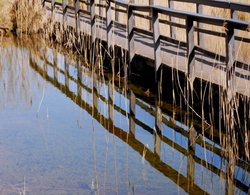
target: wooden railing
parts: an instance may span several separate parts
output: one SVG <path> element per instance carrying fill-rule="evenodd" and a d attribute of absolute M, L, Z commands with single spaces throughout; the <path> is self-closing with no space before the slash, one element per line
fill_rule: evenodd
<path fill-rule="evenodd" d="M 96 42 L 96 20 L 98 17 L 106 20 L 107 45 L 108 49 L 113 46 L 112 35 L 113 31 L 112 30 L 114 24 L 119 24 L 119 21 L 113 21 L 111 15 L 111 11 L 114 10 L 116 15 L 115 20 L 118 19 L 117 13 L 127 13 L 127 25 L 123 26 L 127 29 L 129 62 L 131 62 L 135 55 L 135 49 L 134 41 L 135 37 L 134 33 L 139 30 L 139 31 L 153 36 L 154 46 L 154 53 L 155 71 L 157 77 L 157 72 L 162 63 L 161 53 L 161 40 L 166 40 L 170 42 L 184 45 L 187 49 L 187 75 L 190 76 L 192 75 L 195 62 L 195 55 L 196 51 L 203 52 L 216 58 L 216 53 L 210 52 L 200 46 L 201 39 L 200 38 L 199 33 L 218 36 L 225 38 L 225 56 L 220 58 L 226 62 L 227 83 L 230 81 L 237 63 L 236 54 L 236 45 L 235 40 L 250 43 L 250 37 L 240 37 L 236 36 L 236 30 L 250 31 L 250 22 L 242 21 L 238 20 L 237 16 L 237 12 L 243 12 L 250 13 L 250 5 L 248 4 L 235 3 L 217 0 L 210 1 L 202 0 L 169 0 L 168 4 L 169 8 L 153 5 L 153 1 L 149 1 L 149 5 L 140 5 L 120 0 L 111 0 L 107 1 L 106 5 L 97 4 L 94 0 L 85 1 L 81 0 L 75 0 L 74 7 L 67 5 L 66 0 L 63 0 L 61 4 L 51 0 L 51 9 L 53 14 L 55 5 L 61 5 L 63 12 L 63 21 L 67 21 L 67 13 L 68 9 L 74 10 L 76 23 L 75 27 L 77 32 L 79 33 L 80 27 L 80 13 L 90 14 L 91 23 L 91 31 L 92 43 Z M 201 7 L 202 5 L 220 8 L 229 9 L 231 13 L 231 18 L 220 18 L 201 14 Z M 197 9 L 195 13 L 177 10 L 173 9 L 173 2 L 175 1 L 186 2 L 196 4 Z M 139 16 L 151 20 L 151 28 L 147 31 L 139 28 L 135 26 L 134 16 Z M 175 37 L 173 28 L 175 26 L 186 29 L 186 41 L 181 43 Z M 226 28 L 225 29 L 225 33 L 217 32 L 201 28 L 199 24 L 208 24 Z M 170 36 L 165 36 L 160 34 L 159 27 L 160 23 L 165 23 L 171 26 Z M 96 7 L 102 8 L 106 9 L 106 18 L 100 16 L 95 13 Z M 179 24 L 172 21 L 171 20 L 173 18 L 185 19 L 185 25 Z M 170 20 L 168 20 L 160 19 L 159 14 L 163 14 L 169 16 Z M 87 10 L 80 9 L 80 3 L 83 3 L 88 6 Z M 195 31 L 198 31 L 198 45 L 195 44 Z M 135 13 L 134 11 L 146 12 L 149 15 L 144 15 L 140 13 Z M 197 27 L 193 24 L 197 22 Z M 116 5 L 113 8 L 111 4 Z M 123 7 L 123 9 L 119 9 L 119 7 Z M 42 2 L 45 4 L 46 0 Z"/>
<path fill-rule="evenodd" d="M 143 150 L 147 150 L 145 159 L 153 166 L 176 183 L 181 182 L 182 186 L 181 187 L 186 191 L 188 191 L 188 183 L 190 178 L 185 177 L 179 173 L 170 166 L 164 163 L 161 159 L 161 143 L 165 143 L 179 152 L 188 159 L 187 174 L 192 174 L 191 182 L 196 192 L 205 193 L 194 181 L 194 172 L 192 172 L 192 168 L 197 163 L 214 174 L 220 176 L 226 180 L 227 178 L 227 173 L 222 170 L 222 168 L 215 165 L 213 163 L 199 157 L 195 152 L 195 145 L 204 148 L 204 152 L 208 151 L 212 153 L 211 160 L 215 154 L 220 157 L 221 162 L 228 160 L 223 156 L 224 150 L 221 146 L 216 146 L 212 140 L 207 141 L 201 137 L 196 137 L 193 144 L 189 139 L 191 139 L 189 129 L 185 129 L 176 121 L 174 122 L 169 119 L 163 113 L 162 118 L 162 124 L 174 130 L 174 135 L 178 134 L 189 141 L 188 142 L 188 147 L 186 147 L 169 138 L 161 133 L 159 134 L 144 121 L 137 118 L 136 112 L 137 114 L 136 106 L 140 107 L 144 112 L 149 113 L 152 117 L 157 118 L 157 107 L 149 106 L 141 100 L 136 97 L 133 91 L 129 90 L 126 95 L 129 102 L 129 110 L 125 110 L 114 103 L 114 95 L 115 91 L 121 95 L 124 96 L 120 89 L 112 84 L 111 81 L 99 81 L 97 75 L 91 78 L 91 74 L 87 68 L 84 72 L 89 75 L 92 80 L 93 85 L 91 88 L 82 81 L 82 69 L 84 68 L 81 64 L 73 65 L 69 65 L 65 56 L 64 61 L 64 70 L 58 67 L 57 53 L 53 53 L 53 62 L 48 61 L 45 57 L 41 57 L 42 63 L 36 63 L 36 61 L 31 60 L 32 67 L 44 78 L 50 82 L 64 93 L 71 99 L 81 107 L 86 110 L 109 131 L 127 143 L 142 155 Z M 135 137 L 135 126 L 137 125 L 154 136 L 154 151 L 152 152 Z M 129 132 L 127 132 L 121 128 L 114 126 L 114 110 L 121 114 L 124 118 L 129 117 Z M 247 185 L 234 175 L 233 182 L 237 188 L 247 193 L 248 189 Z M 250 171 L 250 167 L 248 163 L 240 159 L 237 159 L 237 167 L 245 170 L 248 175 Z M 98 83 L 104 84 L 108 90 L 108 97 L 105 97 L 98 93 Z M 108 116 L 102 115 L 98 110 L 98 104 L 108 104 Z M 92 94 L 93 103 L 87 103 L 82 97 L 82 93 L 83 89 L 87 93 Z M 70 68 L 77 72 L 77 77 L 72 76 L 68 73 Z M 77 86 L 77 92 L 70 91 L 70 84 Z M 58 77 L 58 73 L 62 74 L 65 79 L 59 82 Z M 192 150 L 189 146 L 192 143 L 193 147 Z M 48 70 L 48 66 L 52 69 Z M 129 142 L 127 139 L 129 136 Z"/>

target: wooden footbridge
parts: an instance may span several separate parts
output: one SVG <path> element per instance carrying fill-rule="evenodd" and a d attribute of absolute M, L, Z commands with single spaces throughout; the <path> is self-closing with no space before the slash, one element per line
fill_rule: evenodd
<path fill-rule="evenodd" d="M 168 7 L 154 5 L 154 0 L 149 0 L 148 6 L 119 0 L 96 1 L 92 0 L 75 0 L 72 5 L 63 0 L 61 4 L 54 0 L 45 0 L 41 2 L 47 9 L 47 13 L 52 13 L 53 20 L 72 27 L 79 33 L 82 32 L 86 34 L 91 35 L 92 43 L 99 39 L 107 42 L 107 49 L 113 46 L 118 46 L 128 51 L 129 57 L 128 66 L 136 54 L 137 55 L 147 58 L 155 68 L 156 73 L 163 64 L 185 73 L 191 83 L 196 78 L 204 80 L 221 86 L 225 89 L 250 97 L 250 83 L 249 64 L 250 60 L 245 60 L 239 59 L 240 45 L 250 45 L 250 22 L 240 20 L 238 13 L 250 14 L 250 5 L 218 0 L 200 1 L 202 0 L 168 0 Z M 232 18 L 223 18 L 204 15 L 202 10 L 204 6 L 229 10 Z M 223 40 L 225 50 L 223 55 L 209 50 L 206 46 L 213 39 L 219 38 Z M 182 2 L 189 3 L 196 6 L 196 13 L 173 9 L 174 2 Z M 176 38 L 178 34 L 178 29 L 184 29 L 184 42 Z M 145 23 L 144 28 L 137 25 L 137 18 L 143 18 Z M 208 30 L 204 25 L 210 25 L 218 27 L 221 31 Z M 162 33 L 160 29 L 162 25 L 169 26 L 169 33 Z M 176 20 L 183 20 L 184 24 L 176 22 Z M 210 36 L 210 39 L 205 39 L 206 34 Z M 162 19 L 162 15 L 169 17 L 166 19 Z M 148 29 L 146 24 L 148 22 Z"/>
<path fill-rule="evenodd" d="M 220 144 L 213 141 L 208 137 L 199 136 L 192 142 L 193 148 L 189 147 L 190 143 L 189 129 L 179 121 L 173 119 L 165 113 L 162 114 L 162 125 L 163 129 L 161 134 L 158 135 L 148 120 L 139 116 L 147 114 L 153 119 L 157 117 L 157 108 L 137 97 L 132 90 L 128 90 L 122 91 L 119 87 L 114 85 L 111 81 L 100 79 L 97 75 L 86 68 L 79 62 L 71 62 L 68 57 L 61 54 L 50 48 L 47 53 L 35 58 L 30 57 L 30 64 L 33 69 L 45 79 L 78 105 L 80 107 L 85 110 L 109 132 L 126 143 L 137 152 L 157 170 L 163 174 L 185 191 L 191 194 L 213 194 L 212 188 L 208 187 L 207 183 L 212 184 L 215 188 L 222 183 L 225 194 L 229 194 L 235 192 L 244 194 L 249 192 L 249 186 L 250 164 L 241 159 L 238 159 L 235 167 L 235 174 L 230 182 L 225 167 L 230 166 L 229 162 L 223 155 L 225 149 Z M 141 129 L 153 137 L 147 143 L 153 142 L 153 148 L 149 148 L 140 138 L 136 132 Z M 179 161 L 164 160 L 162 147 L 165 146 L 171 148 L 168 152 L 174 155 L 167 154 L 168 158 L 176 158 L 183 159 L 183 162 Z M 117 103 L 113 97 L 123 97 L 123 104 Z M 123 121 L 128 121 L 128 126 L 116 122 L 118 117 Z M 204 177 L 200 178 L 199 174 L 201 170 L 206 173 Z M 204 179 L 204 184 L 200 181 Z M 105 113 L 102 108 L 107 111 Z M 106 91 L 105 93 L 101 89 Z M 136 126 L 141 128 L 135 128 Z"/>

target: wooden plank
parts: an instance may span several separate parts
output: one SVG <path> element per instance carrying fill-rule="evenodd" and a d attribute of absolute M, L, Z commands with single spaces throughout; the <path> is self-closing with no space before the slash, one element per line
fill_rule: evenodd
<path fill-rule="evenodd" d="M 109 50 L 112 44 L 112 25 L 111 10 L 111 4 L 108 0 L 106 10 L 106 22 L 107 38 L 107 47 L 109 48 L 107 48 L 109 52 Z"/>
<path fill-rule="evenodd" d="M 90 7 L 91 23 L 91 36 L 92 44 L 94 44 L 96 39 L 96 28 L 95 13 L 95 0 L 90 0 Z"/>
<path fill-rule="evenodd" d="M 170 24 L 170 37 L 176 39 L 176 34 L 175 27 L 174 26 Z M 168 6 L 170 9 L 174 9 L 174 0 L 168 0 Z M 174 17 L 169 16 L 169 20 L 172 24 L 172 21 L 174 24 L 175 20 Z"/>
<path fill-rule="evenodd" d="M 186 20 L 186 28 L 187 50 L 188 63 L 187 65 L 188 69 L 187 73 L 189 77 L 192 77 L 193 75 L 195 63 L 195 52 L 194 35 L 194 22 L 192 18 L 191 17 L 187 17 Z"/>
<path fill-rule="evenodd" d="M 226 85 L 227 89 L 230 89 L 234 91 L 235 87 L 234 84 L 236 83 L 232 80 L 234 80 L 235 72 L 235 60 L 236 56 L 235 45 L 234 35 L 235 31 L 232 24 L 231 25 L 230 23 L 225 26 L 226 30 L 226 63 L 227 67 L 226 72 Z"/>
<path fill-rule="evenodd" d="M 127 25 L 127 29 L 128 45 L 129 59 L 129 63 L 131 63 L 133 59 L 135 54 L 134 41 L 134 28 L 135 24 L 133 12 L 133 7 L 131 6 L 128 7 L 128 11 L 127 18 L 128 16 Z M 129 65 L 129 72 L 131 67 Z"/>
<path fill-rule="evenodd" d="M 79 0 L 75 0 L 75 12 L 76 26 L 76 33 L 78 37 L 80 33 L 80 15 L 79 17 L 80 4 Z"/>
<path fill-rule="evenodd" d="M 63 0 L 62 8 L 63 12 L 63 26 L 65 27 L 67 24 L 67 1 L 65 0 Z"/>
<path fill-rule="evenodd" d="M 157 81 L 157 74 L 158 70 L 161 65 L 162 61 L 161 56 L 161 47 L 160 38 L 159 21 L 159 16 L 158 11 L 157 13 L 153 7 L 152 10 L 152 16 L 153 32 L 154 49 L 154 53 L 155 69 L 155 77 Z"/>

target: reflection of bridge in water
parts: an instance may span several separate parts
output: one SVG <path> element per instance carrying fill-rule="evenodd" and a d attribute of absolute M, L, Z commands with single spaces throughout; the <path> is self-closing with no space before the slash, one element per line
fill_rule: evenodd
<path fill-rule="evenodd" d="M 190 132 L 186 126 L 177 121 L 173 121 L 168 115 L 162 113 L 162 124 L 163 128 L 162 133 L 158 133 L 147 120 L 139 118 L 141 114 L 145 113 L 154 119 L 155 123 L 160 122 L 157 118 L 157 109 L 135 96 L 132 90 L 124 95 L 121 89 L 113 85 L 111 81 L 104 81 L 99 79 L 97 75 L 79 64 L 73 65 L 67 62 L 67 57 L 55 53 L 50 51 L 49 55 L 54 54 L 53 60 L 42 59 L 36 60 L 30 59 L 31 65 L 43 78 L 52 84 L 79 106 L 85 110 L 97 120 L 103 127 L 123 141 L 136 151 L 155 168 L 187 192 L 200 194 L 213 193 L 212 189 L 208 189 L 206 182 L 202 183 L 199 178 L 200 172 L 204 172 L 212 178 L 206 180 L 216 186 L 220 180 L 225 186 L 225 193 L 234 192 L 249 193 L 250 178 L 250 167 L 248 163 L 240 159 L 237 160 L 237 164 L 235 168 L 235 173 L 233 178 L 228 176 L 226 171 L 229 165 L 228 161 L 223 156 L 223 149 L 220 145 L 205 137 L 197 136 L 195 130 Z M 184 162 L 175 161 L 174 163 L 165 162 L 162 156 L 162 145 L 165 144 L 183 158 Z M 153 136 L 153 148 L 152 150 L 138 138 L 136 133 L 139 127 Z M 128 130 L 124 127 L 119 127 L 114 118 L 119 114 L 125 120 L 129 121 Z M 117 95 L 122 97 L 128 105 L 123 108 L 115 102 L 114 98 Z M 101 107 L 108 108 L 106 114 L 102 111 Z M 108 88 L 106 95 L 101 88 Z M 93 99 L 90 101 L 85 98 L 90 95 Z M 183 170 L 180 168 L 183 164 Z"/>

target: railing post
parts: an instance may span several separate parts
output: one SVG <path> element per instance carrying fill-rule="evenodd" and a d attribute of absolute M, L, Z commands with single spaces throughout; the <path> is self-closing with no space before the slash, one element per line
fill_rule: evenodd
<path fill-rule="evenodd" d="M 154 4 L 154 0 L 149 0 L 149 6 L 153 6 Z M 153 28 L 152 20 L 151 22 L 150 20 L 149 30 L 151 31 Z M 152 12 L 149 12 L 149 17 L 152 17 Z"/>
<path fill-rule="evenodd" d="M 131 89 L 130 91 L 130 111 L 129 115 L 130 113 L 129 118 L 129 133 L 134 136 L 135 136 L 135 111 L 136 99 L 135 95 Z"/>
<path fill-rule="evenodd" d="M 195 63 L 195 56 L 194 33 L 194 22 L 192 18 L 191 17 L 187 17 L 186 20 L 186 32 L 187 54 L 187 58 L 188 63 L 187 66 L 187 71 L 188 77 L 193 76 L 194 69 Z"/>
<path fill-rule="evenodd" d="M 170 26 L 170 37 L 174 39 L 176 39 L 176 35 L 175 28 L 171 23 Z M 174 9 L 174 1 L 172 0 L 168 0 L 168 6 L 170 9 Z M 175 22 L 175 19 L 171 16 L 169 16 L 170 23 Z"/>
<path fill-rule="evenodd" d="M 75 0 L 75 12 L 76 26 L 76 33 L 78 37 L 80 33 L 80 22 L 79 11 L 80 9 L 79 4 L 79 0 Z"/>
<path fill-rule="evenodd" d="M 128 40 L 128 45 L 129 61 L 129 75 L 131 75 L 131 63 L 133 59 L 135 54 L 134 41 L 134 26 L 135 24 L 133 11 L 133 7 L 129 5 L 128 7 L 128 11 L 127 16 L 128 17 L 127 24 L 127 30 L 128 36 L 127 34 Z"/>
<path fill-rule="evenodd" d="M 99 16 L 103 16 L 103 6 L 102 8 L 103 2 L 102 4 L 103 0 L 99 0 Z"/>
<path fill-rule="evenodd" d="M 94 44 L 96 39 L 96 31 L 95 16 L 95 0 L 90 0 L 90 6 L 91 22 L 91 36 L 92 44 Z"/>
<path fill-rule="evenodd" d="M 162 62 L 161 55 L 161 48 L 160 39 L 159 22 L 159 15 L 157 11 L 152 6 L 151 10 L 152 14 L 153 33 L 154 47 L 154 52 L 155 68 L 155 79 L 157 82 L 157 73 Z"/>
<path fill-rule="evenodd" d="M 65 0 L 63 0 L 62 8 L 63 10 L 63 26 L 66 27 L 67 17 L 67 1 Z"/>
<path fill-rule="evenodd" d="M 112 23 L 111 19 L 112 21 L 111 16 L 111 3 L 112 2 L 108 1 L 106 7 L 106 24 L 107 40 L 107 44 L 108 48 L 107 48 L 109 52 L 110 47 L 112 44 Z"/>
<path fill-rule="evenodd" d="M 117 9 L 120 7 L 116 4 L 118 3 L 115 3 L 115 17 L 115 21 L 119 22 L 119 11 L 116 10 Z M 109 1 L 109 3 L 110 3 L 110 2 Z"/>
<path fill-rule="evenodd" d="M 232 91 L 234 87 L 233 85 L 235 82 L 234 83 L 232 79 L 234 79 L 235 63 L 235 34 L 233 25 L 229 23 L 226 27 L 227 28 L 226 33 L 226 63 L 227 67 L 226 70 L 226 87 L 228 90 L 230 87 Z"/>
<path fill-rule="evenodd" d="M 197 26 L 198 30 L 197 35 L 197 43 L 200 47 L 203 41 L 202 36 L 199 32 L 199 30 L 203 25 L 198 22 L 197 21 Z M 202 14 L 203 12 L 203 5 L 197 3 L 196 6 L 196 11 L 198 14 Z"/>
<path fill-rule="evenodd" d="M 51 17 L 53 21 L 54 16 L 54 12 L 55 0 L 51 0 Z"/>

